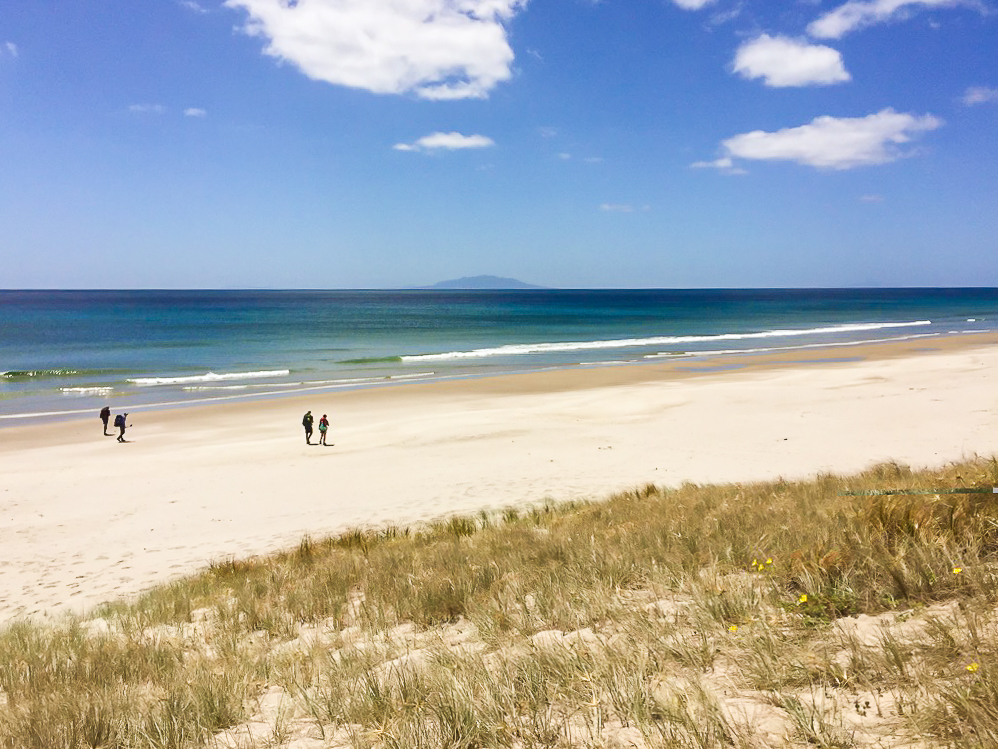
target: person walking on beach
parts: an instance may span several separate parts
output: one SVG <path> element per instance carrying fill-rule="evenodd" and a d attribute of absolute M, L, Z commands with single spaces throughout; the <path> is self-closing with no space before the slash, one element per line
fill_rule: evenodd
<path fill-rule="evenodd" d="M 306 441 L 307 444 L 311 444 L 310 440 L 313 432 L 313 422 L 314 420 L 310 410 L 304 416 L 302 422 L 304 428 Z"/>
<path fill-rule="evenodd" d="M 329 425 L 328 419 L 326 414 L 323 414 L 318 424 L 318 428 L 320 433 L 320 440 L 319 444 L 323 445 L 327 445 L 326 440 L 327 432 Z"/>
<path fill-rule="evenodd" d="M 119 442 L 125 442 L 124 436 L 126 427 L 127 412 L 116 416 L 114 422 L 114 426 L 120 430 L 117 440 Z"/>
<path fill-rule="evenodd" d="M 109 406 L 105 405 L 100 412 L 100 418 L 103 423 L 103 432 L 105 436 L 111 436 L 108 432 L 108 425 L 110 417 L 111 412 Z"/>

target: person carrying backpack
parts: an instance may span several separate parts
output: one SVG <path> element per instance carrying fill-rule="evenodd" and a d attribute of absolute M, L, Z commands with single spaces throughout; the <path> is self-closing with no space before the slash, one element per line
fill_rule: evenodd
<path fill-rule="evenodd" d="M 126 426 L 127 412 L 116 416 L 113 423 L 114 427 L 119 428 L 120 432 L 117 438 L 117 442 L 125 442 L 124 437 Z"/>
<path fill-rule="evenodd" d="M 326 415 L 324 414 L 319 421 L 318 426 L 320 434 L 320 440 L 319 444 L 326 445 L 326 441 L 327 431 L 329 426 L 329 422 Z"/>

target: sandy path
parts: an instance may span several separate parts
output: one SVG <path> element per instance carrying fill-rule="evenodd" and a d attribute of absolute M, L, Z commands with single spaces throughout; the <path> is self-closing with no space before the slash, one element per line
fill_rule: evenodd
<path fill-rule="evenodd" d="M 0 622 L 23 615 L 81 611 L 102 601 L 136 592 L 225 557 L 258 554 L 353 526 L 411 522 L 447 514 L 533 502 L 595 496 L 645 483 L 717 482 L 806 477 L 822 471 L 850 472 L 889 458 L 922 467 L 998 450 L 998 334 L 918 343 L 737 360 L 740 370 L 709 372 L 691 362 L 559 372 L 401 387 L 133 414 L 125 446 L 101 435 L 99 420 L 0 428 Z M 305 446 L 299 423 L 304 410 L 330 414 L 334 447 Z M 869 357 L 857 363 L 836 360 L 860 355 Z"/>

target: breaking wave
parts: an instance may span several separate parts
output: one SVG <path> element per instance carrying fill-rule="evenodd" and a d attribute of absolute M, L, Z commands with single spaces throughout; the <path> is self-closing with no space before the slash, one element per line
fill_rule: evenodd
<path fill-rule="evenodd" d="M 829 335 L 895 328 L 932 325 L 930 320 L 883 323 L 859 323 L 803 329 L 782 329 L 744 333 L 728 333 L 709 335 L 666 336 L 605 340 L 520 344 L 510 344 L 496 347 L 440 353 L 402 356 L 403 362 L 416 362 L 473 359 L 501 356 L 514 356 L 541 353 L 611 349 L 696 343 L 705 343 L 814 335 Z"/>
<path fill-rule="evenodd" d="M 153 377 L 135 378 L 126 380 L 130 383 L 139 386 L 182 385 L 195 383 L 282 377 L 290 375 L 290 369 L 272 370 L 232 373 L 216 373 L 210 372 L 200 375 L 173 377 Z"/>

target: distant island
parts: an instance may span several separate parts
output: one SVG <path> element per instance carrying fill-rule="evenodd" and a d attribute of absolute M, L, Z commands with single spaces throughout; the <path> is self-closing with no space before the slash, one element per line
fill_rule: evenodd
<path fill-rule="evenodd" d="M 420 289 L 443 290 L 480 290 L 484 289 L 501 290 L 541 289 L 546 287 L 529 284 L 515 279 L 488 275 L 471 276 L 457 279 L 444 281 Z"/>

